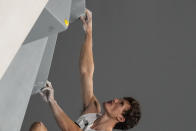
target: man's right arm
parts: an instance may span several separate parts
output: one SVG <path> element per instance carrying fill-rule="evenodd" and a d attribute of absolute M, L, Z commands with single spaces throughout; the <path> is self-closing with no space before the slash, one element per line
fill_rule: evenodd
<path fill-rule="evenodd" d="M 85 16 L 81 16 L 80 18 L 83 24 L 83 25 L 85 32 L 85 40 L 81 48 L 80 55 L 79 65 L 80 69 L 80 78 L 82 91 L 83 105 L 83 109 L 84 107 L 82 114 L 93 113 L 99 113 L 101 110 L 99 102 L 96 98 L 93 92 L 93 82 L 94 64 L 93 56 L 92 41 L 92 14 L 87 8 L 85 12 L 86 14 L 86 18 Z"/>

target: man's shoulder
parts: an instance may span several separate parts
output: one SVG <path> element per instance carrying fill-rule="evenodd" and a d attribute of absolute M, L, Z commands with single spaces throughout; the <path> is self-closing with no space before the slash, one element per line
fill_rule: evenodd
<path fill-rule="evenodd" d="M 84 117 L 82 118 L 87 117 L 100 117 L 102 115 L 101 111 L 100 113 L 90 113 L 82 114 L 78 117 Z"/>

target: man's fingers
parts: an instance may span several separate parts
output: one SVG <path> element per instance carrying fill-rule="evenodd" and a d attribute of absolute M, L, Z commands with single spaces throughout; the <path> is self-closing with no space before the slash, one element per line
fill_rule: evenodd
<path fill-rule="evenodd" d="M 86 12 L 87 16 L 92 16 L 92 12 L 91 11 L 87 9 Z"/>
<path fill-rule="evenodd" d="M 80 16 L 80 20 L 81 20 L 83 24 L 86 24 L 85 17 L 86 16 Z"/>
<path fill-rule="evenodd" d="M 87 14 L 93 13 L 88 9 L 86 7 L 85 12 Z"/>
<path fill-rule="evenodd" d="M 41 90 L 39 93 L 42 97 L 45 102 L 48 102 L 46 95 L 44 95 L 44 94 Z"/>
<path fill-rule="evenodd" d="M 51 82 L 47 80 L 46 82 L 47 84 L 51 83 Z"/>
<path fill-rule="evenodd" d="M 43 94 L 44 91 L 52 91 L 52 89 L 48 87 L 46 87 L 41 90 Z"/>
<path fill-rule="evenodd" d="M 86 9 L 85 11 L 87 18 L 88 21 L 92 19 L 92 12 L 90 10 Z"/>
<path fill-rule="evenodd" d="M 49 87 L 44 87 L 46 88 L 41 89 L 42 92 L 49 89 L 47 88 Z"/>
<path fill-rule="evenodd" d="M 50 83 L 47 79 L 46 84 L 48 86 L 52 86 L 51 81 Z"/>
<path fill-rule="evenodd" d="M 45 102 L 49 102 L 49 98 L 50 99 L 54 97 L 54 90 L 51 83 L 52 82 L 46 81 L 46 86 L 45 87 L 41 89 L 40 94 Z"/>
<path fill-rule="evenodd" d="M 51 82 L 47 81 L 46 82 L 46 87 L 53 89 Z"/>
<path fill-rule="evenodd" d="M 90 10 L 86 9 L 85 10 L 85 15 L 84 16 L 80 16 L 80 18 L 83 23 L 84 24 L 85 24 L 90 20 L 92 19 L 92 12 Z"/>

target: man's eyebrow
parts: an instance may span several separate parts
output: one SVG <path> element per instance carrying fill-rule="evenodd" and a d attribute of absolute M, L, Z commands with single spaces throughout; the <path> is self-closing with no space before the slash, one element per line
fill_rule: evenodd
<path fill-rule="evenodd" d="M 127 103 L 129 106 L 128 110 L 132 108 L 132 106 L 127 100 L 123 99 L 125 104 L 126 100 L 127 102 Z"/>

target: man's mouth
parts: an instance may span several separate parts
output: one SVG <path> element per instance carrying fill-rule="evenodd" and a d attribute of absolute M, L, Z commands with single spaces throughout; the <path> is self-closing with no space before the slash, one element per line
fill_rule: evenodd
<path fill-rule="evenodd" d="M 106 103 L 112 104 L 114 102 L 111 100 Z"/>

